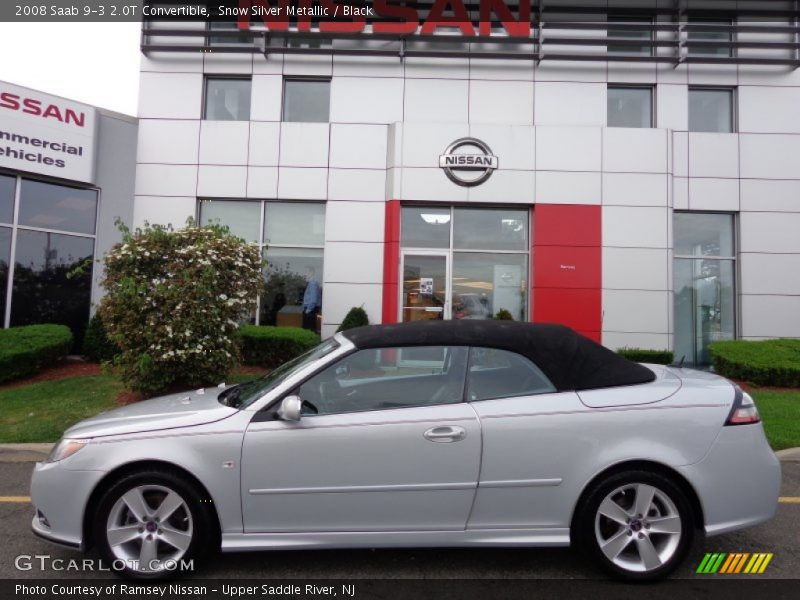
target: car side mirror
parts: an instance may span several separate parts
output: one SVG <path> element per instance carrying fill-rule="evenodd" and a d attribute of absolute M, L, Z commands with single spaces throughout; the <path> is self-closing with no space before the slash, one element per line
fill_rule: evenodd
<path fill-rule="evenodd" d="M 286 397 L 282 400 L 277 412 L 277 417 L 281 420 L 295 422 L 300 421 L 301 417 L 302 401 L 300 397 L 296 395 L 291 395 Z"/>

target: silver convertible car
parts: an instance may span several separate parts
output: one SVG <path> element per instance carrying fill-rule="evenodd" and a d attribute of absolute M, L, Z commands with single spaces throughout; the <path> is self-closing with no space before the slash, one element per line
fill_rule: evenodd
<path fill-rule="evenodd" d="M 92 547 L 123 576 L 152 579 L 171 576 L 174 566 L 220 548 L 228 552 L 309 548 L 503 546 L 531 547 L 579 545 L 596 564 L 621 577 L 648 580 L 668 575 L 684 558 L 696 533 L 717 535 L 761 523 L 775 514 L 780 482 L 779 463 L 768 445 L 752 398 L 726 379 L 705 372 L 631 362 L 562 326 L 468 320 L 363 327 L 341 333 L 261 378 L 236 386 L 204 389 L 146 401 L 95 416 L 70 428 L 45 462 L 36 465 L 32 481 L 33 531 L 46 540 L 84 551 Z"/>

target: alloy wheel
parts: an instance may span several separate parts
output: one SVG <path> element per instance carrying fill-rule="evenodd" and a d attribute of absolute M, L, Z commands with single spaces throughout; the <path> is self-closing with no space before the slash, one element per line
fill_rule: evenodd
<path fill-rule="evenodd" d="M 153 573 L 171 568 L 174 561 L 180 560 L 186 553 L 193 539 L 193 519 L 187 503 L 181 495 L 166 486 L 158 485 L 140 485 L 130 489 L 118 498 L 110 511 L 106 528 L 106 538 L 111 552 L 115 558 L 136 571 Z"/>
<path fill-rule="evenodd" d="M 656 570 L 673 558 L 679 546 L 683 525 L 681 517 L 674 501 L 664 492 L 656 487 L 643 483 L 630 483 L 618 487 L 605 496 L 597 510 L 594 530 L 599 549 L 615 566 L 626 571 L 644 573 Z"/>

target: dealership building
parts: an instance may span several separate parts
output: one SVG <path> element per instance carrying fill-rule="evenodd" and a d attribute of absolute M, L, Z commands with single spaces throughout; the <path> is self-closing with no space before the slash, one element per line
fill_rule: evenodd
<path fill-rule="evenodd" d="M 606 2 L 455 1 L 418 2 L 392 22 L 285 20 L 256 16 L 241 22 L 144 22 L 137 143 L 131 140 L 132 120 L 68 102 L 87 117 L 82 132 L 94 145 L 76 171 L 0 158 L 0 198 L 14 198 L 0 224 L 12 265 L 47 260 L 53 244 L 76 235 L 87 248 L 58 250 L 58 257 L 99 257 L 118 237 L 114 216 L 134 224 L 223 223 L 235 234 L 264 248 L 266 286 L 252 319 L 255 323 L 313 327 L 331 336 L 352 306 L 363 306 L 373 324 L 426 319 L 484 319 L 503 314 L 517 320 L 564 323 L 614 349 L 626 346 L 673 350 L 689 364 L 707 364 L 709 342 L 733 338 L 800 337 L 800 10 L 794 2 L 752 2 L 730 14 L 724 1 L 696 11 L 692 2 L 633 2 L 609 13 Z M 82 191 L 56 204 L 63 213 L 85 203 L 98 210 L 94 227 L 55 223 L 47 213 L 32 226 L 25 215 L 28 181 Z M 35 135 L 51 141 L 77 131 L 74 123 L 24 116 L 59 130 Z M 14 324 L 14 285 L 6 283 L 5 325 Z M 400 10 L 394 2 L 373 4 L 377 9 Z M 37 249 L 23 249 L 35 232 Z M 91 298 L 98 298 L 96 266 Z"/>
<path fill-rule="evenodd" d="M 137 119 L 130 117 L 0 81 L 0 316 L 5 327 L 44 323 L 64 323 L 76 333 L 77 350 L 92 307 L 103 295 L 100 283 L 102 272 L 94 263 L 122 236 L 114 223 L 117 218 L 130 224 L 133 213 L 134 168 L 136 157 Z"/>

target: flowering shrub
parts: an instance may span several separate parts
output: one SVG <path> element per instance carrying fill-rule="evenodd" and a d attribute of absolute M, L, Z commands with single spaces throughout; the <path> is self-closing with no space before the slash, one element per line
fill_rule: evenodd
<path fill-rule="evenodd" d="M 199 227 L 190 222 L 186 228 L 174 232 L 171 227 L 149 226 L 132 234 L 123 227 L 123 241 L 112 248 L 105 257 L 105 296 L 98 310 L 110 340 L 117 344 L 122 352 L 116 358 L 123 380 L 129 388 L 149 395 L 176 385 L 192 386 L 220 382 L 238 362 L 239 355 L 235 333 L 242 318 L 253 311 L 258 293 L 263 285 L 259 248 L 227 234 L 227 229 L 217 226 Z"/>

